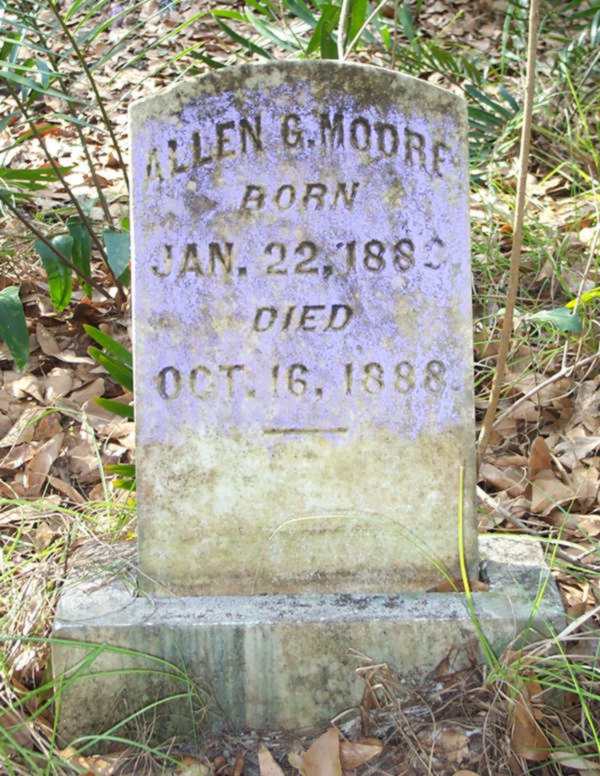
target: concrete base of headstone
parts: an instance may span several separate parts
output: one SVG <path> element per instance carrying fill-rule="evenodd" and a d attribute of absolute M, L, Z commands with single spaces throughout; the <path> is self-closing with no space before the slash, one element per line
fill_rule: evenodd
<path fill-rule="evenodd" d="M 152 731 L 153 738 L 164 739 L 173 735 L 195 740 L 200 730 L 225 724 L 230 729 L 298 729 L 318 725 L 361 700 L 362 683 L 354 670 L 361 665 L 385 662 L 410 685 L 426 678 L 448 655 L 453 655 L 453 668 L 465 667 L 474 651 L 461 648 L 478 637 L 462 593 L 437 593 L 385 595 L 300 595 L 286 596 L 166 598 L 136 597 L 127 575 L 115 575 L 113 562 L 110 577 L 68 579 L 56 615 L 52 653 L 54 674 L 60 694 L 60 732 L 63 743 L 107 731 L 137 710 L 148 707 L 144 715 L 113 731 L 115 736 Z M 472 595 L 480 626 L 496 652 L 516 639 L 535 640 L 564 626 L 564 610 L 538 543 L 490 536 L 481 538 L 482 575 L 490 582 L 490 590 Z M 106 645 L 100 649 L 72 641 Z"/>

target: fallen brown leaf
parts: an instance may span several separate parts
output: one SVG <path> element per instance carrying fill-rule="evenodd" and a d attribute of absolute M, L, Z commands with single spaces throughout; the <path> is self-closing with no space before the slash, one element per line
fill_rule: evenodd
<path fill-rule="evenodd" d="M 57 399 L 68 394 L 72 390 L 73 384 L 73 377 L 71 371 L 60 367 L 56 367 L 51 370 L 46 379 L 46 385 L 45 396 L 46 402 L 51 403 Z"/>
<path fill-rule="evenodd" d="M 80 482 L 85 483 L 94 483 L 100 480 L 99 463 L 95 448 L 91 442 L 87 439 L 83 439 L 69 451 L 70 468 L 73 473 Z"/>
<path fill-rule="evenodd" d="M 64 433 L 60 433 L 52 439 L 45 443 L 38 449 L 33 457 L 26 466 L 24 484 L 27 489 L 29 496 L 36 496 L 40 493 L 50 469 L 60 452 L 64 437 Z"/>
<path fill-rule="evenodd" d="M 93 365 L 95 362 L 91 357 L 83 356 L 79 356 L 75 354 L 72 350 L 65 350 L 55 354 L 57 359 L 66 363 L 83 364 L 89 364 Z"/>
<path fill-rule="evenodd" d="M 481 464 L 479 475 L 481 479 L 490 484 L 498 490 L 506 490 L 510 496 L 515 497 L 522 495 L 525 491 L 527 486 L 527 482 L 523 472 L 519 467 L 508 467 L 505 469 L 501 469 L 486 461 Z"/>
<path fill-rule="evenodd" d="M 127 755 L 121 752 L 108 755 L 103 755 L 83 756 L 78 754 L 75 749 L 68 747 L 66 749 L 58 752 L 59 756 L 68 763 L 78 769 L 86 776 L 112 776 L 120 770 Z"/>
<path fill-rule="evenodd" d="M 25 398 L 30 395 L 42 404 L 43 400 L 41 391 L 40 380 L 31 374 L 26 374 L 11 383 L 10 389 L 14 398 L 19 399 Z"/>
<path fill-rule="evenodd" d="M 531 761 L 541 762 L 548 758 L 550 751 L 550 743 L 536 721 L 530 705 L 523 696 L 519 696 L 515 703 L 513 717 L 511 737 L 511 744 L 514 751 L 517 755 Z"/>
<path fill-rule="evenodd" d="M 102 396 L 105 389 L 105 381 L 101 378 L 97 378 L 87 385 L 71 393 L 69 399 L 77 404 L 82 405 L 91 399 Z"/>
<path fill-rule="evenodd" d="M 45 549 L 50 545 L 56 534 L 54 530 L 46 522 L 42 522 L 33 532 L 32 537 L 34 547 L 38 552 Z"/>
<path fill-rule="evenodd" d="M 181 760 L 175 772 L 178 776 L 210 776 L 213 771 L 211 765 L 205 760 L 190 756 L 184 756 Z"/>
<path fill-rule="evenodd" d="M 69 499 L 72 503 L 79 504 L 85 504 L 85 498 L 71 486 L 63 480 L 57 477 L 49 476 L 48 481 L 50 485 Z"/>
<path fill-rule="evenodd" d="M 56 412 L 52 412 L 42 417 L 36 426 L 34 436 L 35 441 L 46 441 L 52 438 L 62 431 L 62 427 L 59 414 Z"/>
<path fill-rule="evenodd" d="M 574 469 L 571 476 L 571 481 L 575 497 L 583 511 L 592 508 L 596 501 L 599 483 L 599 474 L 598 469 L 582 464 Z"/>
<path fill-rule="evenodd" d="M 42 324 L 38 321 L 36 328 L 36 338 L 41 349 L 44 354 L 50 356 L 56 356 L 60 352 L 60 348 L 53 334 Z"/>
<path fill-rule="evenodd" d="M 284 772 L 275 760 L 267 747 L 262 742 L 258 749 L 258 757 L 260 776 L 284 776 Z"/>
<path fill-rule="evenodd" d="M 232 776 L 242 776 L 244 769 L 245 761 L 245 757 L 243 753 L 238 753 L 235 759 L 233 768 L 232 772 Z"/>
<path fill-rule="evenodd" d="M 341 763 L 343 770 L 353 770 L 368 762 L 382 752 L 383 748 L 382 742 L 374 738 L 366 738 L 356 741 L 348 741 L 344 740 L 340 742 L 339 749 Z"/>
<path fill-rule="evenodd" d="M 469 754 L 469 739 L 461 728 L 456 725 L 445 723 L 440 726 L 433 726 L 422 731 L 418 735 L 419 741 L 434 757 L 445 760 L 446 762 L 459 764 L 465 760 Z"/>
<path fill-rule="evenodd" d="M 314 741 L 306 752 L 288 757 L 290 763 L 299 770 L 303 776 L 341 776 L 342 770 L 340 759 L 340 749 L 339 734 L 336 728 L 331 727 L 327 731 Z"/>
<path fill-rule="evenodd" d="M 30 444 L 23 444 L 10 448 L 6 454 L 0 457 L 0 470 L 14 470 L 19 468 L 33 457 L 35 453 L 35 448 Z"/>
<path fill-rule="evenodd" d="M 559 505 L 572 501 L 575 497 L 573 490 L 570 486 L 564 483 L 550 470 L 545 470 L 538 473 L 532 485 L 531 504 L 531 511 L 534 513 L 544 515 L 550 512 Z"/>
<path fill-rule="evenodd" d="M 33 746 L 32 725 L 22 714 L 12 709 L 7 709 L 0 712 L 0 725 L 13 740 L 21 746 L 29 748 Z"/>
<path fill-rule="evenodd" d="M 26 442 L 30 442 L 33 438 L 35 430 L 35 421 L 42 411 L 37 407 L 28 407 L 22 413 L 9 431 L 0 441 L 0 448 L 7 447 L 11 447 Z"/>
<path fill-rule="evenodd" d="M 552 466 L 552 460 L 550 451 L 544 437 L 537 437 L 533 442 L 531 446 L 528 464 L 528 470 L 529 480 L 532 482 L 536 475 L 543 470 L 551 470 Z"/>
<path fill-rule="evenodd" d="M 600 436 L 570 436 L 556 445 L 555 451 L 560 458 L 562 464 L 573 470 L 579 461 L 585 458 L 600 447 Z"/>

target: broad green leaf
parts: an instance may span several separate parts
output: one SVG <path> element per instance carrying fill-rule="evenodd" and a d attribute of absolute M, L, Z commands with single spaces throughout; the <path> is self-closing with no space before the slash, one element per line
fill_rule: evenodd
<path fill-rule="evenodd" d="M 416 35 L 413 19 L 409 8 L 403 3 L 398 10 L 398 17 L 404 33 L 409 41 L 414 39 Z"/>
<path fill-rule="evenodd" d="M 35 247 L 41 258 L 47 275 L 51 301 L 56 310 L 60 312 L 66 308 L 71 300 L 72 288 L 72 270 L 41 240 L 35 241 Z M 72 262 L 73 238 L 69 235 L 59 235 L 51 240 L 51 244 L 68 259 Z"/>
<path fill-rule="evenodd" d="M 114 487 L 125 491 L 132 492 L 136 490 L 136 483 L 135 479 L 128 479 L 114 478 L 113 483 Z"/>
<path fill-rule="evenodd" d="M 129 67 L 145 57 L 148 52 L 158 46 L 164 46 L 166 42 L 178 35 L 197 20 L 207 15 L 207 11 L 203 10 L 194 14 L 181 24 L 167 32 L 153 41 L 150 45 L 146 46 L 133 57 L 125 62 L 119 67 L 119 71 Z M 126 46 L 130 44 L 130 34 L 128 33 L 125 39 Z M 107 57 L 109 52 L 102 60 L 107 61 L 111 57 Z M 108 83 L 114 83 L 115 77 Z M 150 19 L 146 19 L 146 23 L 150 21 Z M 111 50 L 112 54 L 116 49 Z"/>
<path fill-rule="evenodd" d="M 43 78 L 67 78 L 68 76 L 52 69 L 44 62 L 38 59 L 31 59 L 26 61 L 28 63 L 12 64 L 6 62 L 2 62 L 11 72 L 40 74 Z M 44 85 L 46 81 L 42 80 L 42 84 Z"/>
<path fill-rule="evenodd" d="M 508 91 L 504 86 L 500 86 L 499 91 L 500 95 L 509 103 L 514 113 L 518 113 L 521 109 L 521 107 L 517 101 Z"/>
<path fill-rule="evenodd" d="M 317 19 L 309 8 L 305 3 L 304 0 L 284 0 L 285 4 L 290 11 L 299 18 L 313 28 L 317 26 Z"/>
<path fill-rule="evenodd" d="M 16 169 L 5 167 L 0 167 L 0 179 L 13 183 L 24 188 L 39 189 L 44 187 L 46 183 L 58 179 L 55 171 L 51 168 Z M 59 167 L 61 173 L 66 174 L 72 169 L 68 167 Z"/>
<path fill-rule="evenodd" d="M 135 464 L 118 464 L 109 464 L 106 469 L 112 473 L 113 473 L 131 477 L 135 475 Z"/>
<path fill-rule="evenodd" d="M 582 332 L 582 322 L 578 314 L 573 314 L 567 307 L 562 307 L 549 310 L 543 310 L 528 316 L 529 320 L 550 324 L 562 332 L 578 334 Z"/>
<path fill-rule="evenodd" d="M 105 368 L 114 381 L 121 385 L 129 391 L 133 391 L 133 374 L 131 368 L 116 360 L 104 352 L 95 347 L 91 347 L 87 349 L 90 356 Z"/>
<path fill-rule="evenodd" d="M 95 399 L 96 403 L 103 408 L 119 416 L 133 420 L 134 418 L 134 407 L 115 400 L 113 400 L 100 397 Z"/>
<path fill-rule="evenodd" d="M 130 258 L 130 237 L 128 232 L 119 232 L 108 229 L 103 232 L 103 238 L 108 259 L 108 263 L 115 277 L 119 278 L 124 274 L 128 267 Z"/>
<path fill-rule="evenodd" d="M 509 111 L 496 101 L 487 96 L 479 89 L 471 85 L 465 85 L 465 90 L 473 99 L 478 101 L 481 105 L 486 104 L 491 110 L 502 118 L 509 119 L 513 118 L 514 112 Z"/>
<path fill-rule="evenodd" d="M 596 287 L 587 291 L 582 294 L 579 300 L 579 304 L 584 305 L 595 299 L 600 298 L 600 287 Z M 576 298 L 567 303 L 566 308 L 573 309 L 577 303 Z"/>
<path fill-rule="evenodd" d="M 267 13 L 266 9 L 262 6 L 259 0 L 246 0 L 246 6 L 249 6 L 259 13 Z"/>
<path fill-rule="evenodd" d="M 120 478 L 113 481 L 114 486 L 124 490 L 131 491 L 135 490 L 136 486 L 136 473 L 135 464 L 111 464 L 106 467 L 107 473 L 120 475 Z"/>
<path fill-rule="evenodd" d="M 388 52 L 391 49 L 393 41 L 389 29 L 386 27 L 382 27 L 381 32 L 381 37 L 385 48 Z"/>
<path fill-rule="evenodd" d="M 117 341 L 97 328 L 88 324 L 84 324 L 83 328 L 90 338 L 99 344 L 109 354 L 116 360 L 127 366 L 132 367 L 132 356 L 131 352 Z"/>
<path fill-rule="evenodd" d="M 327 59 L 336 59 L 338 54 L 337 49 L 337 44 L 332 35 L 338 23 L 340 11 L 340 7 L 328 3 L 323 6 L 321 15 L 310 40 L 307 49 L 307 54 L 311 54 L 319 50 L 322 58 Z"/>
<path fill-rule="evenodd" d="M 200 51 L 194 50 L 190 50 L 189 53 L 192 58 L 198 59 L 210 67 L 214 69 L 220 69 L 226 66 L 225 65 L 204 53 Z"/>
<path fill-rule="evenodd" d="M 243 22 L 246 21 L 245 17 L 240 12 L 232 10 L 222 9 L 217 9 L 212 12 L 215 17 L 231 19 L 237 21 Z"/>
<path fill-rule="evenodd" d="M 29 354 L 29 337 L 22 303 L 19 297 L 19 289 L 15 286 L 10 286 L 0 291 L 0 337 L 7 345 L 19 370 L 23 370 L 27 363 Z"/>
<path fill-rule="evenodd" d="M 293 43 L 277 35 L 272 28 L 248 9 L 246 15 L 248 19 L 256 29 L 258 33 L 271 40 L 279 47 L 292 51 L 297 51 L 299 47 L 297 43 Z"/>
<path fill-rule="evenodd" d="M 4 70 L 0 72 L 0 81 L 2 79 L 16 83 L 32 91 L 48 96 L 56 97 L 66 101 L 76 103 L 81 101 L 49 87 L 45 87 L 31 79 L 26 78 L 9 71 Z"/>
<path fill-rule="evenodd" d="M 73 241 L 72 260 L 75 265 L 85 276 L 90 277 L 91 273 L 90 259 L 91 255 L 91 237 L 86 224 L 77 219 L 71 219 L 66 223 Z M 81 281 L 82 286 L 85 293 L 90 298 L 92 293 L 92 288 L 88 282 Z"/>
<path fill-rule="evenodd" d="M 347 41 L 351 42 L 360 31 L 367 18 L 368 10 L 368 0 L 351 0 L 350 18 L 349 19 L 347 34 Z"/>
<path fill-rule="evenodd" d="M 67 21 L 71 19 L 79 10 L 82 5 L 85 4 L 86 0 L 75 0 L 63 13 L 63 18 Z"/>
<path fill-rule="evenodd" d="M 246 38 L 236 32 L 219 18 L 215 16 L 218 26 L 236 42 L 252 52 L 270 60 L 274 58 L 268 51 Z"/>
<path fill-rule="evenodd" d="M 470 105 L 468 109 L 469 120 L 477 119 L 486 127 L 491 127 L 489 126 L 499 127 L 503 124 L 502 120 L 494 114 L 481 108 Z"/>

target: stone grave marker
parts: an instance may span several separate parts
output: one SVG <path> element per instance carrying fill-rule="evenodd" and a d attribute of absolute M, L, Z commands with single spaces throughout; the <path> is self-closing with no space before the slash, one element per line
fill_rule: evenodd
<path fill-rule="evenodd" d="M 131 117 L 133 197 L 135 377 L 140 567 L 143 588 L 161 595 L 424 590 L 441 580 L 440 566 L 458 577 L 457 518 L 459 467 L 466 467 L 466 544 L 469 561 L 476 561 L 473 501 L 472 335 L 465 107 L 463 99 L 429 84 L 380 69 L 327 62 L 284 63 L 220 71 L 133 105 Z"/>
<path fill-rule="evenodd" d="M 174 735 L 193 741 L 202 725 L 224 723 L 238 729 L 298 728 L 315 725 L 358 703 L 364 688 L 355 672 L 357 654 L 399 671 L 404 682 L 420 681 L 452 654 L 454 669 L 470 665 L 472 652 L 460 649 L 481 634 L 499 652 L 527 625 L 529 635 L 563 627 L 562 603 L 536 544 L 476 535 L 474 509 L 474 432 L 465 102 L 459 97 L 409 77 L 374 68 L 330 62 L 285 62 L 226 69 L 180 85 L 131 106 L 134 258 L 133 307 L 139 539 L 139 589 L 132 578 L 129 549 L 109 548 L 112 557 L 70 572 L 57 610 L 52 647 L 53 672 L 61 688 L 60 745 L 106 730 L 135 734 L 143 727 L 134 714 L 144 707 L 158 741 Z M 464 502 L 464 540 L 471 579 L 477 579 L 478 546 L 485 561 L 489 590 L 472 594 L 477 626 L 461 592 L 426 592 L 444 577 L 459 577 L 458 508 Z M 210 688 L 220 713 L 205 717 L 207 697 L 191 688 Z M 460 469 L 464 470 L 464 493 L 459 492 Z"/>

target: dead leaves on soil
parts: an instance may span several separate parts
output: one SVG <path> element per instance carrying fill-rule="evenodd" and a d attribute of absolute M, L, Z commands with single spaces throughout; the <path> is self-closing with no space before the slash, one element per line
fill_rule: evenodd
<path fill-rule="evenodd" d="M 73 767 L 77 772 L 86 776 L 116 776 L 116 774 L 125 772 L 122 769 L 129 753 L 122 752 L 106 755 L 99 755 L 85 756 L 81 755 L 74 749 L 69 747 L 59 752 L 60 758 L 67 764 Z"/>
<path fill-rule="evenodd" d="M 538 723 L 539 711 L 534 708 L 529 699 L 523 695 L 519 695 L 515 702 L 513 713 L 511 736 L 511 743 L 514 753 L 519 756 L 531 761 L 540 762 L 547 760 L 551 749 L 550 742 Z"/>
<path fill-rule="evenodd" d="M 32 355 L 26 375 L 6 369 L 0 376 L 0 496 L 35 498 L 54 492 L 68 502 L 78 504 L 88 495 L 102 497 L 103 493 L 92 490 L 101 480 L 100 464 L 129 462 L 134 445 L 134 424 L 100 408 L 95 401 L 101 395 L 130 401 L 131 397 L 123 394 L 121 388 L 112 384 L 106 372 L 86 354 L 89 341 L 80 328 L 70 323 L 43 324 L 38 320 L 31 338 Z M 105 325 L 114 336 L 115 329 Z"/>
<path fill-rule="evenodd" d="M 532 697 L 535 693 L 532 689 L 536 683 L 530 683 L 523 693 L 515 699 L 512 715 L 511 738 L 511 747 L 514 754 L 530 762 L 539 762 L 552 761 L 564 767 L 572 768 L 584 776 L 600 775 L 600 765 L 596 759 L 588 758 L 568 747 L 560 746 L 556 741 L 552 744 L 543 730 L 540 723 L 544 718 L 543 705 L 535 703 Z"/>
<path fill-rule="evenodd" d="M 505 414 L 496 428 L 496 442 L 502 448 L 489 452 L 479 469 L 480 484 L 493 499 L 485 502 L 489 512 L 482 520 L 482 528 L 487 529 L 502 526 L 503 530 L 528 530 L 541 536 L 551 534 L 558 538 L 563 559 L 567 556 L 574 559 L 585 558 L 588 565 L 598 564 L 596 547 L 600 526 L 600 375 L 578 383 L 572 378 L 562 378 L 536 392 L 514 412 L 510 408 L 543 382 L 547 376 L 529 373 L 520 376 L 512 375 L 510 382 L 512 394 L 505 405 Z M 582 606 L 584 611 L 598 602 L 591 586 L 573 580 L 562 572 L 557 576 L 567 608 Z"/>
<path fill-rule="evenodd" d="M 381 754 L 383 747 L 381 741 L 372 738 L 350 741 L 341 738 L 338 729 L 331 726 L 327 731 L 314 741 L 306 752 L 302 750 L 288 753 L 288 762 L 303 776 L 341 776 L 360 767 Z M 258 754 L 260 771 L 260 776 L 283 776 L 283 770 L 277 763 L 266 746 L 261 743 Z"/>

